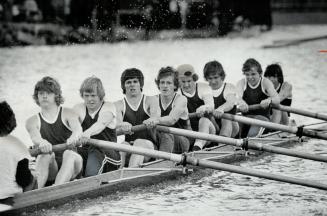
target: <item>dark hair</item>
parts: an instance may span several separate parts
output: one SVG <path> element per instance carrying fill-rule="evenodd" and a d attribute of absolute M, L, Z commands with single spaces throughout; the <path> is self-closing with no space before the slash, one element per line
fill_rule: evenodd
<path fill-rule="evenodd" d="M 4 101 L 0 103 L 0 136 L 6 136 L 10 134 L 15 128 L 17 125 L 15 115 L 9 104 L 5 101 Z"/>
<path fill-rule="evenodd" d="M 58 106 L 64 102 L 64 98 L 63 98 L 61 89 L 60 85 L 57 80 L 51 77 L 47 76 L 45 77 L 44 77 L 39 81 L 36 84 L 34 90 L 33 98 L 38 106 L 39 104 L 40 106 L 38 99 L 38 92 L 43 91 L 47 92 L 48 93 L 54 93 L 55 95 L 55 101 Z"/>
<path fill-rule="evenodd" d="M 178 73 L 173 67 L 167 66 L 168 67 L 163 67 L 159 70 L 156 80 L 155 78 L 155 82 L 159 90 L 159 84 L 161 79 L 165 77 L 172 76 L 173 78 L 173 82 L 175 86 L 174 91 L 177 91 L 179 85 L 178 78 Z"/>
<path fill-rule="evenodd" d="M 252 58 L 248 58 L 250 59 L 247 59 L 243 65 L 242 72 L 243 70 L 243 74 L 244 73 L 251 70 L 251 68 L 256 67 L 259 74 L 261 75 L 263 71 L 262 70 L 261 64 L 256 60 Z"/>
<path fill-rule="evenodd" d="M 126 80 L 137 78 L 139 81 L 141 89 L 142 92 L 143 90 L 144 82 L 144 78 L 143 74 L 139 69 L 133 68 L 129 68 L 124 71 L 121 76 L 121 87 L 123 91 L 123 94 L 126 94 L 125 84 Z"/>
<path fill-rule="evenodd" d="M 207 79 L 211 74 L 215 74 L 217 73 L 220 77 L 221 75 L 222 80 L 224 80 L 226 75 L 224 70 L 222 66 L 218 61 L 214 60 L 215 61 L 211 61 L 205 64 L 203 71 L 204 75 L 204 77 L 207 81 Z"/>
<path fill-rule="evenodd" d="M 265 70 L 264 75 L 266 77 L 277 77 L 279 83 L 283 83 L 284 81 L 283 72 L 281 66 L 278 64 L 270 64 L 272 65 L 268 65 Z"/>
<path fill-rule="evenodd" d="M 98 96 L 101 99 L 99 100 L 103 100 L 104 96 L 105 96 L 105 92 L 104 88 L 100 79 L 94 76 L 93 76 L 85 79 L 81 85 L 80 90 L 80 94 L 82 98 L 84 92 L 91 93 L 96 91 Z"/>

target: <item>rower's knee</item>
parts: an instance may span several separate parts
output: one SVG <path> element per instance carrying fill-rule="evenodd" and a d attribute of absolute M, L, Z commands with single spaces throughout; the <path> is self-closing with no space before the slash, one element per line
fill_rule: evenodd
<path fill-rule="evenodd" d="M 134 142 L 133 146 L 138 147 L 149 149 L 154 149 L 154 146 L 152 142 L 148 140 L 142 139 L 136 139 Z"/>

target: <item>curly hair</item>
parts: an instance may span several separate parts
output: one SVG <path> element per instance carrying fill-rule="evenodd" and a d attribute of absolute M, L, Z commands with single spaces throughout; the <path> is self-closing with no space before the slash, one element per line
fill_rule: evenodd
<path fill-rule="evenodd" d="M 178 73 L 173 67 L 167 66 L 168 67 L 163 67 L 159 70 L 156 80 L 155 78 L 155 82 L 159 90 L 159 84 L 161 79 L 165 77 L 171 76 L 173 77 L 173 81 L 174 85 L 175 86 L 174 91 L 177 91 L 178 89 L 179 84 L 178 77 Z"/>
<path fill-rule="evenodd" d="M 37 105 L 39 105 L 38 94 L 40 91 L 44 91 L 48 93 L 54 93 L 55 95 L 55 101 L 58 106 L 64 102 L 64 98 L 63 98 L 61 89 L 60 85 L 57 80 L 51 77 L 47 76 L 45 77 L 44 77 L 39 81 L 36 84 L 34 90 L 33 98 Z"/>
<path fill-rule="evenodd" d="M 144 78 L 143 74 L 139 69 L 135 68 L 131 68 L 124 70 L 124 71 L 121 76 L 121 87 L 123 91 L 123 94 L 126 94 L 125 84 L 126 80 L 137 78 L 139 81 L 141 89 L 141 93 L 143 90 L 144 82 Z"/>

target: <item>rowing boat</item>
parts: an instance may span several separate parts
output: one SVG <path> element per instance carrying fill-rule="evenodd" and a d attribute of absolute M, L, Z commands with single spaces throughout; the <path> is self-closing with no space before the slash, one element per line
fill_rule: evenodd
<path fill-rule="evenodd" d="M 126 168 L 94 176 L 76 180 L 59 185 L 47 187 L 19 194 L 14 199 L 14 203 L 11 209 L 5 213 L 16 213 L 37 211 L 41 209 L 61 205 L 75 199 L 92 198 L 103 195 L 107 195 L 117 191 L 124 191 L 129 190 L 135 187 L 140 186 L 155 184 L 165 180 L 175 179 L 182 175 L 186 175 L 192 173 L 196 168 L 192 166 L 182 166 L 167 160 L 158 160 L 142 164 L 140 168 Z M 262 153 L 258 151 L 245 151 L 243 150 L 235 151 L 233 146 L 221 145 L 220 146 L 201 151 L 188 153 L 189 155 L 197 158 L 227 163 L 233 163 L 255 157 L 248 155 L 258 155 Z M 287 146 L 302 143 L 296 136 L 291 136 L 285 137 L 285 134 L 276 134 L 260 138 L 249 139 L 250 142 L 261 143 L 264 145 L 281 146 Z"/>

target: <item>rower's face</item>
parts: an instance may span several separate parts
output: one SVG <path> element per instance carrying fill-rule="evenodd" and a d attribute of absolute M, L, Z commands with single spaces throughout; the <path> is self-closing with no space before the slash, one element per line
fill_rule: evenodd
<path fill-rule="evenodd" d="M 85 105 L 88 109 L 94 111 L 92 110 L 96 110 L 100 107 L 101 103 L 100 97 L 98 95 L 96 90 L 92 92 L 83 92 L 83 98 Z"/>
<path fill-rule="evenodd" d="M 162 94 L 164 96 L 168 96 L 174 94 L 174 90 L 176 86 L 174 84 L 174 78 L 172 76 L 169 76 L 161 78 L 159 82 L 159 86 L 160 94 Z"/>
<path fill-rule="evenodd" d="M 191 94 L 195 91 L 196 85 L 196 83 L 191 76 L 182 76 L 184 77 L 180 77 L 179 80 L 180 86 L 183 91 Z"/>
<path fill-rule="evenodd" d="M 277 88 L 279 84 L 278 79 L 278 78 L 274 76 L 269 76 L 271 77 L 267 77 L 273 84 L 275 88 Z"/>
<path fill-rule="evenodd" d="M 134 79 L 129 79 L 125 81 L 125 84 L 126 94 L 131 95 L 136 95 L 141 93 L 141 88 L 139 80 L 136 78 L 132 78 Z"/>
<path fill-rule="evenodd" d="M 206 79 L 207 80 L 210 87 L 214 90 L 216 90 L 220 88 L 223 84 L 223 80 L 221 76 L 217 73 L 212 73 L 214 74 L 210 74 Z"/>
<path fill-rule="evenodd" d="M 50 92 L 44 91 L 39 91 L 37 97 L 38 95 L 38 101 L 41 107 L 48 106 L 54 104 L 56 104 L 55 99 L 55 94 Z"/>
<path fill-rule="evenodd" d="M 260 77 L 261 77 L 256 67 L 252 67 L 249 71 L 244 72 L 244 74 L 247 80 L 247 82 L 253 86 L 254 86 L 260 81 Z"/>

